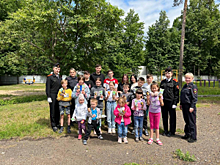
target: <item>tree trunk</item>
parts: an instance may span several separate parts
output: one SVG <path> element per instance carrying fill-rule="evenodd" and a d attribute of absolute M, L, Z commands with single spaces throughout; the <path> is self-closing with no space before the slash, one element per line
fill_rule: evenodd
<path fill-rule="evenodd" d="M 178 79 L 179 83 L 179 87 L 182 88 L 182 83 L 183 67 L 183 61 L 184 47 L 185 31 L 186 19 L 187 5 L 187 1 L 189 0 L 185 0 L 184 7 L 183 19 L 182 26 L 181 42 L 180 45 L 180 53 L 179 68 L 179 75 Z"/>

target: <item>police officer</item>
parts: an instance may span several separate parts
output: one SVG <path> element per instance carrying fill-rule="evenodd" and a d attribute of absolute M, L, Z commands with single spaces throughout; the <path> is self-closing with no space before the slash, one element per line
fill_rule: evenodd
<path fill-rule="evenodd" d="M 162 114 L 164 131 L 163 135 L 169 137 L 175 135 L 176 129 L 176 108 L 177 104 L 179 101 L 179 88 L 177 80 L 172 78 L 173 73 L 171 67 L 169 67 L 165 69 L 165 73 L 166 79 L 162 80 L 160 86 L 160 88 L 164 89 L 163 97 L 164 99 L 164 105 L 162 108 Z M 168 130 L 168 114 L 170 117 L 170 133 Z"/>
<path fill-rule="evenodd" d="M 191 143 L 196 142 L 197 138 L 196 123 L 196 106 L 198 90 L 196 85 L 192 84 L 194 83 L 192 82 L 194 77 L 192 73 L 188 73 L 186 74 L 185 75 L 185 79 L 186 83 L 183 87 L 181 91 L 180 100 L 180 109 L 181 109 L 183 113 L 183 117 L 185 122 L 185 130 L 184 128 L 185 135 L 181 138 L 183 139 L 187 139 L 189 143 Z"/>
<path fill-rule="evenodd" d="M 51 126 L 54 132 L 56 132 L 58 130 L 59 124 L 60 115 L 58 102 L 56 98 L 59 90 L 61 86 L 61 82 L 62 78 L 59 75 L 60 66 L 59 63 L 58 63 L 53 66 L 53 73 L 49 75 L 48 75 L 46 83 L 46 93 L 50 107 L 50 116 Z"/>
<path fill-rule="evenodd" d="M 69 76 L 67 77 L 66 78 L 67 82 L 68 80 L 68 85 L 67 87 L 71 89 L 73 92 L 73 90 L 76 85 L 78 81 L 78 79 L 76 75 L 76 70 L 73 68 L 71 68 L 69 72 Z M 71 119 L 75 108 L 75 100 L 73 97 L 71 101 L 70 113 Z M 71 123 L 72 125 L 72 122 Z"/>

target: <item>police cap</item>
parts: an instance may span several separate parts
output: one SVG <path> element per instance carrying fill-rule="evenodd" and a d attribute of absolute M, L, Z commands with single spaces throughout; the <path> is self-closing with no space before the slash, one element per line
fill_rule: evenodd
<path fill-rule="evenodd" d="M 55 67 L 60 68 L 60 64 L 58 63 L 56 63 L 56 65 L 55 63 L 53 67 Z"/>

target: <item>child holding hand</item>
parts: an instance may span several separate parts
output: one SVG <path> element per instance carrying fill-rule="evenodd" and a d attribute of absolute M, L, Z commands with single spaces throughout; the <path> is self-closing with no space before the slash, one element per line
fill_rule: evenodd
<path fill-rule="evenodd" d="M 146 105 L 145 100 L 141 97 L 143 97 L 143 93 L 142 89 L 137 89 L 136 92 L 136 98 L 132 100 L 132 104 L 131 109 L 134 110 L 134 119 L 135 141 L 138 142 L 140 137 L 140 141 L 143 141 L 142 135 L 143 129 L 144 112 L 146 109 Z M 138 130 L 139 127 L 139 132 Z"/>
<path fill-rule="evenodd" d="M 118 100 L 118 104 L 114 111 L 114 115 L 116 116 L 115 121 L 117 123 L 118 129 L 118 143 L 122 144 L 122 138 L 124 142 L 126 144 L 128 143 L 127 136 L 128 126 L 131 122 L 130 118 L 131 114 L 130 108 L 129 107 L 126 103 L 126 99 L 122 97 L 121 96 Z"/>
<path fill-rule="evenodd" d="M 159 125 L 161 113 L 161 106 L 164 106 L 163 100 L 163 96 L 162 93 L 159 93 L 159 85 L 156 83 L 152 83 L 151 86 L 151 90 L 152 92 L 148 95 L 147 96 L 147 103 L 149 107 L 149 111 L 150 127 L 150 138 L 148 142 L 148 143 L 150 146 L 153 142 L 153 129 L 155 129 L 156 135 L 156 143 L 161 146 L 163 145 L 161 141 L 159 139 Z"/>

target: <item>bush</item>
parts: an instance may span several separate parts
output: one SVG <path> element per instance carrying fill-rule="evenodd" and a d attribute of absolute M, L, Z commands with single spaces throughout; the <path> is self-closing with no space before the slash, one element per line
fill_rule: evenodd
<path fill-rule="evenodd" d="M 180 150 L 182 149 L 178 149 L 173 153 L 175 154 L 174 158 L 178 158 L 178 159 L 191 162 L 195 162 L 196 160 L 195 156 L 193 155 L 191 156 L 187 150 L 186 154 L 185 154 Z"/>

